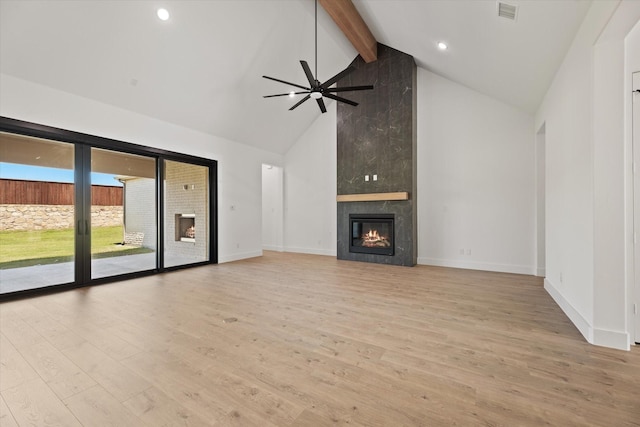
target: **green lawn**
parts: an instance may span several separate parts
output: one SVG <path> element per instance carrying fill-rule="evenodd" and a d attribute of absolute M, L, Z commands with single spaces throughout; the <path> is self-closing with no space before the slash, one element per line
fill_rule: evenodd
<path fill-rule="evenodd" d="M 0 231 L 0 269 L 12 268 L 72 261 L 74 256 L 74 229 L 56 230 L 10 231 Z M 92 229 L 91 242 L 92 258 L 100 258 L 153 252 L 152 249 L 127 245 L 121 245 L 123 238 L 123 226 L 113 226 L 109 227 L 97 227 Z"/>

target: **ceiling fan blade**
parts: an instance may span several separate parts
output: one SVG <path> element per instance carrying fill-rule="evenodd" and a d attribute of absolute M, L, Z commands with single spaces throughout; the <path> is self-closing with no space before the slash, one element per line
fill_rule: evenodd
<path fill-rule="evenodd" d="M 322 113 L 326 113 L 327 110 L 326 109 L 324 102 L 322 98 L 321 98 L 316 99 L 316 100 L 320 109 Z"/>
<path fill-rule="evenodd" d="M 341 79 L 356 69 L 352 66 L 349 66 L 349 67 L 339 73 L 333 77 L 322 84 L 319 86 L 324 89 L 328 88 L 339 80 Z"/>
<path fill-rule="evenodd" d="M 323 93 L 330 92 L 341 92 L 350 91 L 369 90 L 374 89 L 374 85 L 364 85 L 362 86 L 354 86 L 346 87 L 332 88 L 328 88 L 323 90 Z"/>
<path fill-rule="evenodd" d="M 304 102 L 310 99 L 310 95 L 308 95 L 306 96 L 290 108 L 289 111 L 290 111 L 296 108 Z"/>
<path fill-rule="evenodd" d="M 267 79 L 282 83 L 296 87 L 307 90 L 311 90 L 311 89 L 300 85 L 282 80 L 275 78 L 263 75 L 262 77 Z"/>
<path fill-rule="evenodd" d="M 263 96 L 263 98 L 267 98 L 285 96 L 289 96 L 292 94 L 290 93 L 282 93 L 284 94 L 279 94 L 269 95 Z M 304 91 L 302 92 L 293 92 L 294 95 L 311 93 L 308 91 Z"/>
<path fill-rule="evenodd" d="M 316 80 L 313 75 L 307 62 L 303 60 L 300 61 L 300 62 L 311 87 L 314 88 L 316 85 Z"/>
<path fill-rule="evenodd" d="M 324 92 L 326 93 L 323 93 L 323 97 L 325 97 L 341 102 L 346 103 L 353 106 L 357 106 L 359 104 L 358 103 L 332 94 L 328 93 Z"/>

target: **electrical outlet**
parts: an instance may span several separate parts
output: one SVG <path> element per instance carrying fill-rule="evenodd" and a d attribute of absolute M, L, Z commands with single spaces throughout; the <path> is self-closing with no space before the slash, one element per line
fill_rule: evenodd
<path fill-rule="evenodd" d="M 374 174 L 373 177 L 373 181 L 377 181 L 378 179 L 378 178 L 377 174 Z"/>
<path fill-rule="evenodd" d="M 365 175 L 365 182 L 368 182 L 369 180 L 369 175 Z"/>

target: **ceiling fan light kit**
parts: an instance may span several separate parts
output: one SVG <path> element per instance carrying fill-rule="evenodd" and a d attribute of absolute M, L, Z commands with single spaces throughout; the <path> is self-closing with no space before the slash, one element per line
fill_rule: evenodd
<path fill-rule="evenodd" d="M 289 109 L 293 110 L 310 98 L 315 99 L 322 113 L 327 111 L 322 97 L 324 97 L 348 104 L 356 107 L 358 103 L 336 95 L 333 93 L 340 92 L 366 90 L 374 89 L 373 85 L 349 86 L 350 87 L 331 88 L 331 86 L 341 79 L 356 69 L 352 66 L 350 66 L 323 83 L 316 79 L 317 75 L 317 1 L 315 0 L 315 77 L 306 61 L 302 60 L 300 62 L 309 84 L 309 87 L 307 87 L 264 75 L 261 77 L 298 88 L 304 90 L 296 92 L 295 91 L 279 94 L 262 96 L 266 98 L 285 96 L 293 96 L 301 94 L 307 95 Z"/>

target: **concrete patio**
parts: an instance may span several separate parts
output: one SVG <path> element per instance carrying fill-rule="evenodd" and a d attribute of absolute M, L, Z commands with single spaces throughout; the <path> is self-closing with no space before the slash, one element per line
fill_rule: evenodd
<path fill-rule="evenodd" d="M 70 283 L 74 281 L 74 262 L 50 264 L 0 270 L 0 294 Z M 156 265 L 155 253 L 133 255 L 104 258 L 92 260 L 92 275 L 93 279 L 153 269 Z M 196 259 L 175 254 L 171 255 L 167 254 L 165 258 L 165 266 L 175 266 L 205 261 L 204 258 Z"/>

